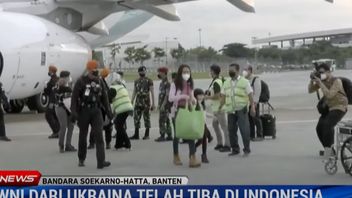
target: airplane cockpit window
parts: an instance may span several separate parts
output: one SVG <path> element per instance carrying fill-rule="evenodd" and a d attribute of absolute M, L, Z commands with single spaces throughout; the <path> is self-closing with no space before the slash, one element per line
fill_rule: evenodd
<path fill-rule="evenodd" d="M 3 61 L 4 63 L 2 54 L 0 51 L 0 77 L 2 75 L 3 67 Z"/>

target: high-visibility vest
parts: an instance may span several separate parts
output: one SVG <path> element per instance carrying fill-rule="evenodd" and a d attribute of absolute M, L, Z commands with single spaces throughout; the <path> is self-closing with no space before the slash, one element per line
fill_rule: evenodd
<path fill-rule="evenodd" d="M 127 90 L 123 85 L 114 85 L 109 88 L 115 89 L 116 93 L 116 95 L 114 99 L 112 101 L 112 108 L 115 113 L 118 114 L 134 110 Z"/>
<path fill-rule="evenodd" d="M 220 86 L 220 90 L 221 90 L 223 86 L 223 82 L 222 79 L 218 78 L 214 80 L 210 86 L 211 95 L 214 95 L 214 84 L 216 83 Z M 217 112 L 221 109 L 219 109 L 220 105 L 220 99 L 216 99 L 218 100 L 211 100 L 211 107 L 213 112 Z"/>
<path fill-rule="evenodd" d="M 224 82 L 223 88 L 225 95 L 225 105 L 224 110 L 227 112 L 232 112 L 243 109 L 244 108 L 249 105 L 249 99 L 248 95 L 246 91 L 246 88 L 249 82 L 248 80 L 241 76 L 234 87 L 233 84 L 232 79 L 229 79 Z"/>

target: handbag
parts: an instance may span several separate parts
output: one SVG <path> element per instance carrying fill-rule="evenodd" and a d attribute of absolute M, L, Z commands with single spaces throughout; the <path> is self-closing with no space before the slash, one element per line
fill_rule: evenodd
<path fill-rule="evenodd" d="M 203 138 L 204 132 L 205 121 L 204 116 L 204 111 L 196 111 L 194 105 L 191 110 L 191 112 L 189 108 L 187 103 L 186 108 L 179 108 L 176 116 L 175 125 L 175 132 L 176 138 L 178 138 L 188 140 L 195 140 Z"/>
<path fill-rule="evenodd" d="M 325 115 L 329 113 L 329 108 L 326 102 L 325 97 L 322 97 L 319 101 L 317 105 L 317 109 L 318 111 L 321 115 Z"/>

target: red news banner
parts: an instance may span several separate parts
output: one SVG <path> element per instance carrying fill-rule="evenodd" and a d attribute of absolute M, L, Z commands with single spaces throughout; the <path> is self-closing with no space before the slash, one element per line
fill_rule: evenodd
<path fill-rule="evenodd" d="M 41 176 L 42 176 L 40 172 L 39 171 L 29 170 L 27 171 L 0 171 L 0 186 L 36 186 L 39 184 Z"/>

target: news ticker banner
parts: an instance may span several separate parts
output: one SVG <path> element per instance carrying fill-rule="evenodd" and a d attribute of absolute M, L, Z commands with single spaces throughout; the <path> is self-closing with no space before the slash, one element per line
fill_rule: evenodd
<path fill-rule="evenodd" d="M 252 186 L 212 185 L 214 186 L 188 185 L 188 177 L 178 177 L 172 176 L 168 177 L 150 176 L 133 177 L 107 176 L 43 176 L 37 171 L 0 171 L 0 198 L 23 198 L 27 197 L 34 198 L 97 198 L 132 198 L 136 197 L 161 198 L 255 198 L 320 198 L 324 197 L 333 198 L 352 198 L 352 185 L 347 186 L 313 186 L 293 185 L 289 186 L 283 185 L 272 186 L 266 185 L 262 186 L 258 185 Z"/>

